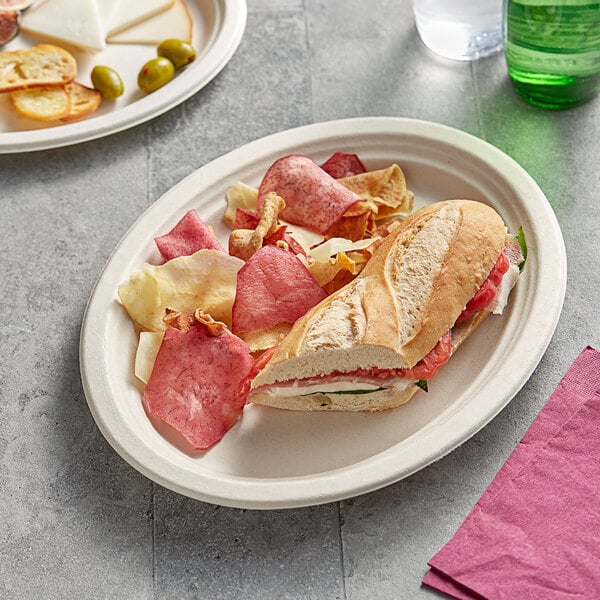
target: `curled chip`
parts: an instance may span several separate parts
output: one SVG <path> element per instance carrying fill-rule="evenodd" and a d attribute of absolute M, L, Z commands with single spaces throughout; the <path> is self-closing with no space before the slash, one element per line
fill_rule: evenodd
<path fill-rule="evenodd" d="M 381 237 L 377 237 L 354 241 L 342 238 L 332 238 L 311 249 L 307 258 L 303 262 L 313 277 L 329 295 L 353 279 L 363 268 L 381 242 Z"/>
<path fill-rule="evenodd" d="M 370 233 L 375 229 L 373 216 L 377 209 L 373 202 L 359 202 L 352 206 L 328 231 L 326 237 L 329 238 L 345 238 L 349 240 L 356 241 L 362 240 L 368 232 Z"/>
<path fill-rule="evenodd" d="M 278 217 L 285 207 L 285 201 L 279 196 L 272 191 L 265 197 L 260 218 L 254 230 L 246 229 L 235 229 L 231 234 L 229 240 L 229 253 L 243 260 L 248 260 L 263 244 L 263 240 L 274 233 L 278 226 Z"/>
<path fill-rule="evenodd" d="M 202 309 L 198 309 L 192 313 L 185 313 L 174 311 L 168 309 L 166 315 L 163 320 L 168 327 L 172 327 L 183 331 L 187 331 L 193 326 L 199 324 L 203 325 L 206 329 L 209 335 L 216 336 L 223 335 L 227 330 L 226 325 L 219 321 L 215 321 L 210 315 L 203 312 Z"/>
<path fill-rule="evenodd" d="M 338 179 L 340 183 L 366 200 L 370 201 L 375 208 L 373 217 L 378 220 L 395 216 L 406 216 L 412 211 L 414 195 L 407 187 L 406 181 L 403 171 L 396 163 L 387 168 L 363 173 L 349 177 Z"/>

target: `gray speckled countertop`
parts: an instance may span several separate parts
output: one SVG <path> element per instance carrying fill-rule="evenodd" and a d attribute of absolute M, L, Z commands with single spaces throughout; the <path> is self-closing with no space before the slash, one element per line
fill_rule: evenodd
<path fill-rule="evenodd" d="M 1 304 L 0 351 L 0 597 L 8 599 L 200 598 L 215 599 L 411 599 L 438 596 L 420 585 L 429 558 L 449 539 L 494 476 L 573 360 L 586 345 L 599 347 L 600 169 L 600 97 L 579 109 L 552 113 L 526 105 L 513 93 L 501 54 L 469 64 L 441 60 L 426 50 L 417 38 L 409 0 L 249 0 L 247 28 L 239 49 L 218 77 L 188 101 L 153 121 L 105 138 L 61 149 L 0 156 Z M 350 500 L 302 509 L 259 511 L 224 508 L 189 499 L 155 484 L 134 470 L 113 451 L 94 424 L 83 393 L 78 364 L 79 331 L 87 299 L 111 251 L 142 211 L 180 180 L 207 162 L 251 140 L 299 125 L 347 117 L 386 115 L 425 119 L 456 127 L 489 141 L 518 161 L 535 178 L 554 208 L 565 239 L 569 268 L 565 305 L 553 339 L 534 374 L 510 404 L 487 427 L 441 461 L 396 484 Z"/>

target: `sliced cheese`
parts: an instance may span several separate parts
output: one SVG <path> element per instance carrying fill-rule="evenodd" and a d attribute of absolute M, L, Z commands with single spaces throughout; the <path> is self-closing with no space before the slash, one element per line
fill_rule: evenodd
<path fill-rule="evenodd" d="M 107 33 L 111 24 L 114 15 L 118 6 L 121 2 L 121 0 L 97 0 L 98 7 L 101 21 L 105 34 Z M 126 2 L 129 0 L 122 0 Z"/>
<path fill-rule="evenodd" d="M 95 51 L 103 50 L 106 46 L 105 41 L 104 28 L 101 23 L 97 0 L 50 0 L 45 1 L 24 13 L 22 17 L 21 29 L 26 32 L 61 43 L 70 44 L 85 49 Z"/>
<path fill-rule="evenodd" d="M 108 37 L 107 42 L 112 43 L 132 43 L 157 45 L 166 39 L 179 39 L 192 43 L 192 19 L 184 0 L 175 0 L 172 7 L 132 27 Z"/>
<path fill-rule="evenodd" d="M 108 37 L 111 37 L 117 33 L 125 30 L 144 21 L 168 9 L 174 4 L 174 0 L 125 0 L 119 3 L 113 15 L 108 31 Z"/>

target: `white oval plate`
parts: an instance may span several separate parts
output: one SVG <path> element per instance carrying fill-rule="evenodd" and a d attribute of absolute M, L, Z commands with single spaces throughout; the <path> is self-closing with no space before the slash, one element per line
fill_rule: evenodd
<path fill-rule="evenodd" d="M 245 0 L 186 0 L 193 22 L 193 44 L 197 52 L 197 59 L 176 75 L 170 83 L 150 94 L 144 94 L 137 86 L 137 74 L 144 63 L 156 55 L 156 48 L 150 45 L 130 44 L 109 44 L 102 52 L 88 53 L 70 49 L 78 63 L 78 75 L 75 81 L 91 87 L 90 73 L 94 65 L 106 65 L 115 68 L 124 80 L 125 93 L 114 102 L 104 101 L 96 113 L 91 116 L 69 124 L 45 123 L 25 118 L 16 113 L 8 94 L 0 94 L 0 153 L 16 153 L 60 147 L 99 138 L 127 129 L 156 117 L 173 108 L 197 92 L 207 84 L 224 68 L 235 52 L 241 41 L 246 23 L 247 9 Z M 39 43 L 43 40 L 22 34 L 1 50 L 14 50 Z"/>
<path fill-rule="evenodd" d="M 415 120 L 376 117 L 336 121 L 297 128 L 255 141 L 211 162 L 183 180 L 147 210 L 124 237 L 109 260 L 90 299 L 82 329 L 80 353 L 82 378 L 90 409 L 101 431 L 118 453 L 143 474 L 174 491 L 208 502 L 242 508 L 280 508 L 319 504 L 358 495 L 398 481 L 445 455 L 481 429 L 512 399 L 532 373 L 546 349 L 559 318 L 566 286 L 566 262 L 564 244 L 554 213 L 540 188 L 514 160 L 484 141 L 446 126 Z M 486 201 L 500 212 L 512 233 L 522 225 L 530 248 L 526 266 L 504 314 L 488 318 L 433 380 L 428 393 L 419 392 L 407 405 L 378 414 L 335 414 L 294 412 L 249 405 L 235 427 L 210 451 L 188 455 L 154 428 L 142 408 L 141 390 L 132 373 L 136 341 L 133 326 L 117 298 L 117 286 L 144 262 L 158 258 L 152 238 L 169 230 L 187 210 L 194 207 L 224 241 L 229 233 L 222 221 L 226 187 L 237 179 L 256 186 L 269 165 L 278 157 L 293 152 L 305 153 L 320 162 L 337 150 L 357 153 L 371 170 L 396 162 L 402 167 L 419 206 L 437 200 L 460 197 Z"/>

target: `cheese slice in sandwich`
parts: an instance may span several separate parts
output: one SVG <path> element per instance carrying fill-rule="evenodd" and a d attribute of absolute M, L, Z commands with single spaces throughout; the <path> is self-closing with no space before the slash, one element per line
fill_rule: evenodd
<path fill-rule="evenodd" d="M 125 30 L 168 9 L 173 6 L 175 0 L 121 0 L 113 14 L 107 36 L 109 38 L 113 36 L 117 33 Z"/>
<path fill-rule="evenodd" d="M 103 50 L 106 46 L 105 41 L 104 30 L 96 0 L 46 0 L 23 13 L 21 27 L 22 31 L 59 43 L 69 44 L 86 50 L 97 51 Z"/>
<path fill-rule="evenodd" d="M 249 402 L 294 410 L 377 411 L 402 405 L 444 364 L 463 341 L 492 311 L 500 313 L 509 293 L 503 288 L 514 286 L 523 259 L 517 241 L 507 234 L 503 220 L 493 209 L 483 203 L 465 200 L 450 200 L 430 205 L 414 213 L 387 236 L 357 278 L 321 302 L 295 323 L 290 332 L 271 354 L 258 361 L 257 368 L 263 367 L 251 383 Z"/>
<path fill-rule="evenodd" d="M 132 43 L 157 45 L 167 39 L 177 39 L 192 42 L 192 19 L 184 0 L 175 0 L 173 6 L 162 12 L 124 30 L 109 36 L 107 40 L 110 43 Z"/>

